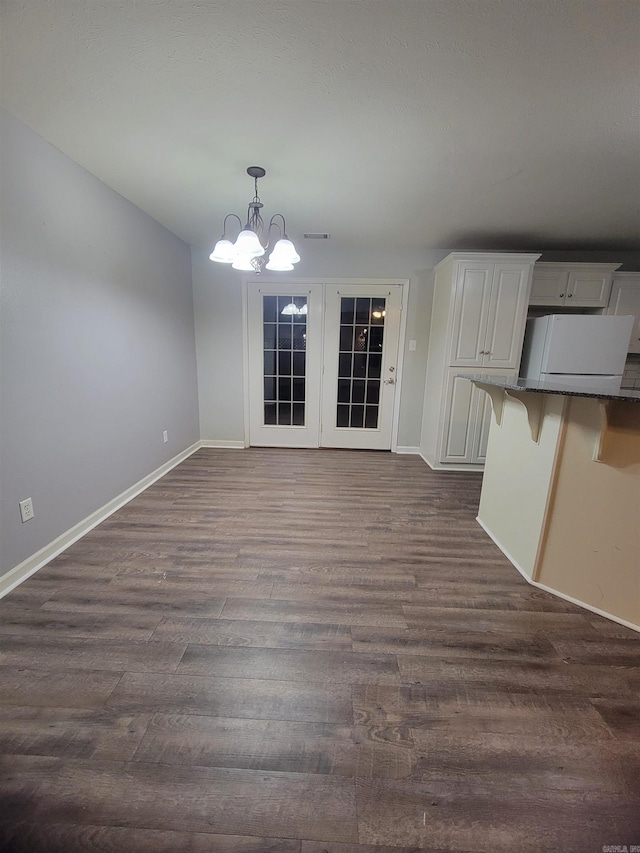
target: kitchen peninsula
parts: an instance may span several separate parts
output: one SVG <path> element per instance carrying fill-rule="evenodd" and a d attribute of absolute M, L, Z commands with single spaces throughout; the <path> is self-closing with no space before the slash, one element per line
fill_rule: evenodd
<path fill-rule="evenodd" d="M 474 374 L 465 377 L 490 396 L 492 412 L 478 522 L 528 581 L 640 631 L 640 392 L 631 390 L 604 391 L 596 387 L 575 387 L 504 376 Z"/>

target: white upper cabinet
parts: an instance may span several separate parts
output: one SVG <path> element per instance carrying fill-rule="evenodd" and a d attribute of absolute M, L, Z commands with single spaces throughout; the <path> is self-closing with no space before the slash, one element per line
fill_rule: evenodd
<path fill-rule="evenodd" d="M 469 262 L 459 262 L 454 291 L 454 300 L 452 318 L 450 366 L 469 366 L 482 367 L 485 353 L 484 343 L 490 302 L 493 269 L 493 265 Z"/>
<path fill-rule="evenodd" d="M 520 263 L 459 261 L 453 293 L 453 302 L 449 367 L 517 368 L 519 364 L 528 302 L 530 278 L 530 265 Z"/>
<path fill-rule="evenodd" d="M 529 305 L 577 307 L 602 308 L 608 305 L 612 284 L 613 273 L 621 264 L 545 263 L 537 262 L 534 267 Z"/>
<path fill-rule="evenodd" d="M 564 305 L 567 291 L 568 275 L 568 270 L 557 264 L 545 264 L 535 263 L 529 303 L 535 305 L 551 306 L 556 305 Z"/>
<path fill-rule="evenodd" d="M 530 269 L 503 263 L 495 264 L 490 300 L 489 315 L 485 339 L 485 355 L 483 366 L 494 368 L 518 368 L 520 363 L 526 318 L 530 283 Z"/>
<path fill-rule="evenodd" d="M 613 284 L 607 314 L 614 315 L 633 315 L 635 319 L 629 346 L 629 353 L 640 353 L 640 273 L 616 273 L 613 278 Z"/>

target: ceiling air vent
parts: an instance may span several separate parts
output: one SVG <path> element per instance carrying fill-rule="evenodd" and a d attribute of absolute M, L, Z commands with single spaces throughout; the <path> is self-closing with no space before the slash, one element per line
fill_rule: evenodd
<path fill-rule="evenodd" d="M 313 239 L 326 240 L 330 238 L 330 233 L 315 232 L 310 233 L 304 233 L 304 239 Z"/>

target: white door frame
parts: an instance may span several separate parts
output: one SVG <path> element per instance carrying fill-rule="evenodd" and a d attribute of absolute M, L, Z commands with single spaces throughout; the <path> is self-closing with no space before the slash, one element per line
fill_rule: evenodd
<path fill-rule="evenodd" d="M 396 390 L 394 402 L 391 442 L 391 452 L 397 452 L 397 444 L 406 336 L 407 312 L 410 284 L 410 279 L 346 278 L 293 277 L 272 277 L 242 276 L 242 283 L 243 368 L 243 395 L 244 447 L 250 447 L 250 395 L 249 386 L 248 295 L 250 286 L 263 284 L 270 287 L 282 285 L 285 289 L 290 284 L 302 285 L 319 284 L 327 284 L 348 286 L 359 285 L 402 285 L 402 296 L 396 377 Z"/>

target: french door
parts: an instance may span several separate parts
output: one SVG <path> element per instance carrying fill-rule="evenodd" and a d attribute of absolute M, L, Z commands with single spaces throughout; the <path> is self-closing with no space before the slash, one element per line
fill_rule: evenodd
<path fill-rule="evenodd" d="M 249 358 L 249 433 L 251 446 L 319 447 L 320 415 L 320 383 L 322 360 L 323 284 L 254 286 L 250 283 L 247 303 Z"/>
<path fill-rule="evenodd" d="M 327 447 L 390 449 L 397 382 L 397 364 L 403 285 L 369 284 L 256 284 L 251 281 L 248 285 L 247 307 L 249 416 L 249 443 L 256 446 Z"/>

